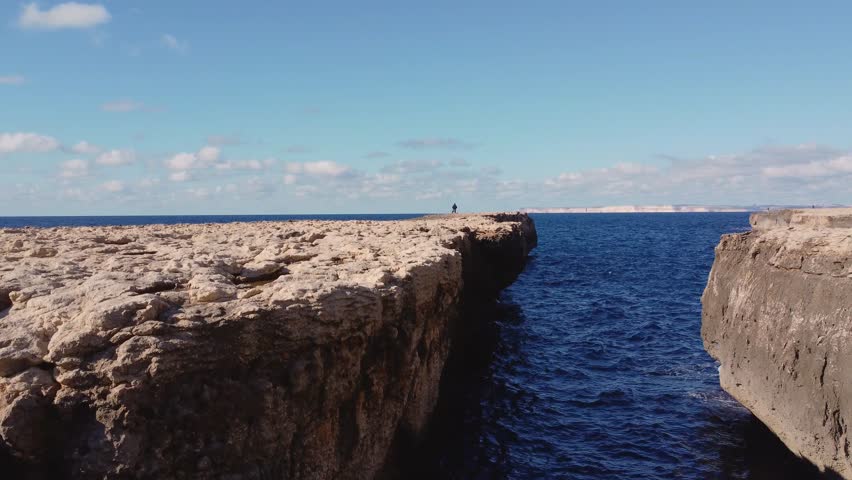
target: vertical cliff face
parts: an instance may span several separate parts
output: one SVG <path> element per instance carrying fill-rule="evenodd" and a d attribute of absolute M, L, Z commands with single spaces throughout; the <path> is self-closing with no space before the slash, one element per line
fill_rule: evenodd
<path fill-rule="evenodd" d="M 536 241 L 534 225 L 526 215 L 458 215 L 397 222 L 308 222 L 55 229 L 8 230 L 0 235 L 0 254 L 6 261 L 0 269 L 0 430 L 2 462 L 29 473 L 87 478 L 288 478 L 292 479 L 369 478 L 381 470 L 399 437 L 416 438 L 424 431 L 439 394 L 438 386 L 451 343 L 452 324 L 463 321 L 461 305 L 492 297 L 517 276 Z"/>
<path fill-rule="evenodd" d="M 852 479 L 852 451 L 850 447 L 849 426 L 852 422 L 852 302 L 852 209 L 825 209 L 758 213 L 751 216 L 752 232 L 724 236 L 716 249 L 716 257 L 703 298 L 702 336 L 706 350 L 721 363 L 719 373 L 722 387 L 757 416 L 795 453 L 824 469 Z"/>

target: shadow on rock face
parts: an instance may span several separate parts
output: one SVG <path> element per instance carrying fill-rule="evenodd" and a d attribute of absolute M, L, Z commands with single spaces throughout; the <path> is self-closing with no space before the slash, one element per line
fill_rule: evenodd
<path fill-rule="evenodd" d="M 455 342 L 441 381 L 440 398 L 424 443 L 407 451 L 400 460 L 401 470 L 387 476 L 391 478 L 422 479 L 491 479 L 508 478 L 511 469 L 508 453 L 501 445 L 499 434 L 492 435 L 481 422 L 482 418 L 519 415 L 516 402 L 506 402 L 500 405 L 501 412 L 482 412 L 482 408 L 490 408 L 481 401 L 489 390 L 506 387 L 490 375 L 497 351 L 514 356 L 519 355 L 520 347 L 505 339 L 517 337 L 501 334 L 501 330 L 523 323 L 523 314 L 519 306 L 511 301 L 504 303 L 492 301 L 479 303 L 467 308 L 456 333 Z"/>
<path fill-rule="evenodd" d="M 733 443 L 719 443 L 720 478 L 744 478 L 750 480 L 776 480 L 841 479 L 842 477 L 834 471 L 820 472 L 818 468 L 809 462 L 796 456 L 761 422 L 751 414 L 733 420 L 717 418 L 714 423 L 718 422 L 719 433 L 735 440 Z"/>

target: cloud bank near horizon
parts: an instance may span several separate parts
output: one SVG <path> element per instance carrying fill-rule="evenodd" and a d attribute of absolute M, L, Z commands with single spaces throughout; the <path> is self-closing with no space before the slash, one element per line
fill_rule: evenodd
<path fill-rule="evenodd" d="M 0 132 L 0 155 L 15 174 L 1 193 L 7 200 L 25 195 L 39 211 L 19 211 L 22 202 L 6 202 L 1 215 L 72 213 L 115 213 L 143 211 L 153 213 L 215 212 L 223 204 L 231 211 L 249 213 L 276 208 L 295 213 L 288 205 L 314 205 L 309 211 L 437 211 L 445 203 L 458 202 L 485 210 L 618 204 L 677 204 L 740 205 L 782 203 L 846 203 L 852 176 L 852 152 L 813 144 L 759 147 L 745 152 L 692 158 L 660 157 L 651 162 L 623 162 L 602 168 L 557 172 L 541 178 L 511 178 L 495 166 L 477 165 L 454 155 L 422 152 L 373 157 L 382 162 L 369 170 L 343 160 L 286 158 L 290 149 L 282 146 L 284 157 L 248 158 L 240 154 L 241 144 L 213 134 L 196 150 L 165 154 L 106 147 L 82 139 L 65 144 L 53 136 L 32 132 Z"/>

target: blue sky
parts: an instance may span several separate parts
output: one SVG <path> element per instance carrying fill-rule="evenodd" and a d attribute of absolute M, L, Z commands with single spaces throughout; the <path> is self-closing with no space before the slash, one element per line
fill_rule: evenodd
<path fill-rule="evenodd" d="M 850 203 L 852 103 L 848 2 L 591 2 L 295 2 L 115 0 L 97 3 L 1 2 L 0 13 L 0 215 L 422 212 L 443 211 L 455 201 L 465 210 L 499 210 L 525 207 L 654 204 Z"/>

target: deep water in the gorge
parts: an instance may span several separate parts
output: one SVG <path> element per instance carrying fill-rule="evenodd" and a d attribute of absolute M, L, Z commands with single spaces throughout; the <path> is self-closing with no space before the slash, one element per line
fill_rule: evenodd
<path fill-rule="evenodd" d="M 705 353 L 700 336 L 701 299 L 720 234 L 748 230 L 748 214 L 740 213 L 670 214 L 534 215 L 540 241 L 524 272 L 493 307 L 467 316 L 442 385 L 442 396 L 430 438 L 415 460 L 411 459 L 406 477 L 476 479 L 508 478 L 519 479 L 561 478 L 580 479 L 697 478 L 798 479 L 815 477 L 819 472 L 787 450 L 764 426 L 719 387 L 716 363 Z"/>

